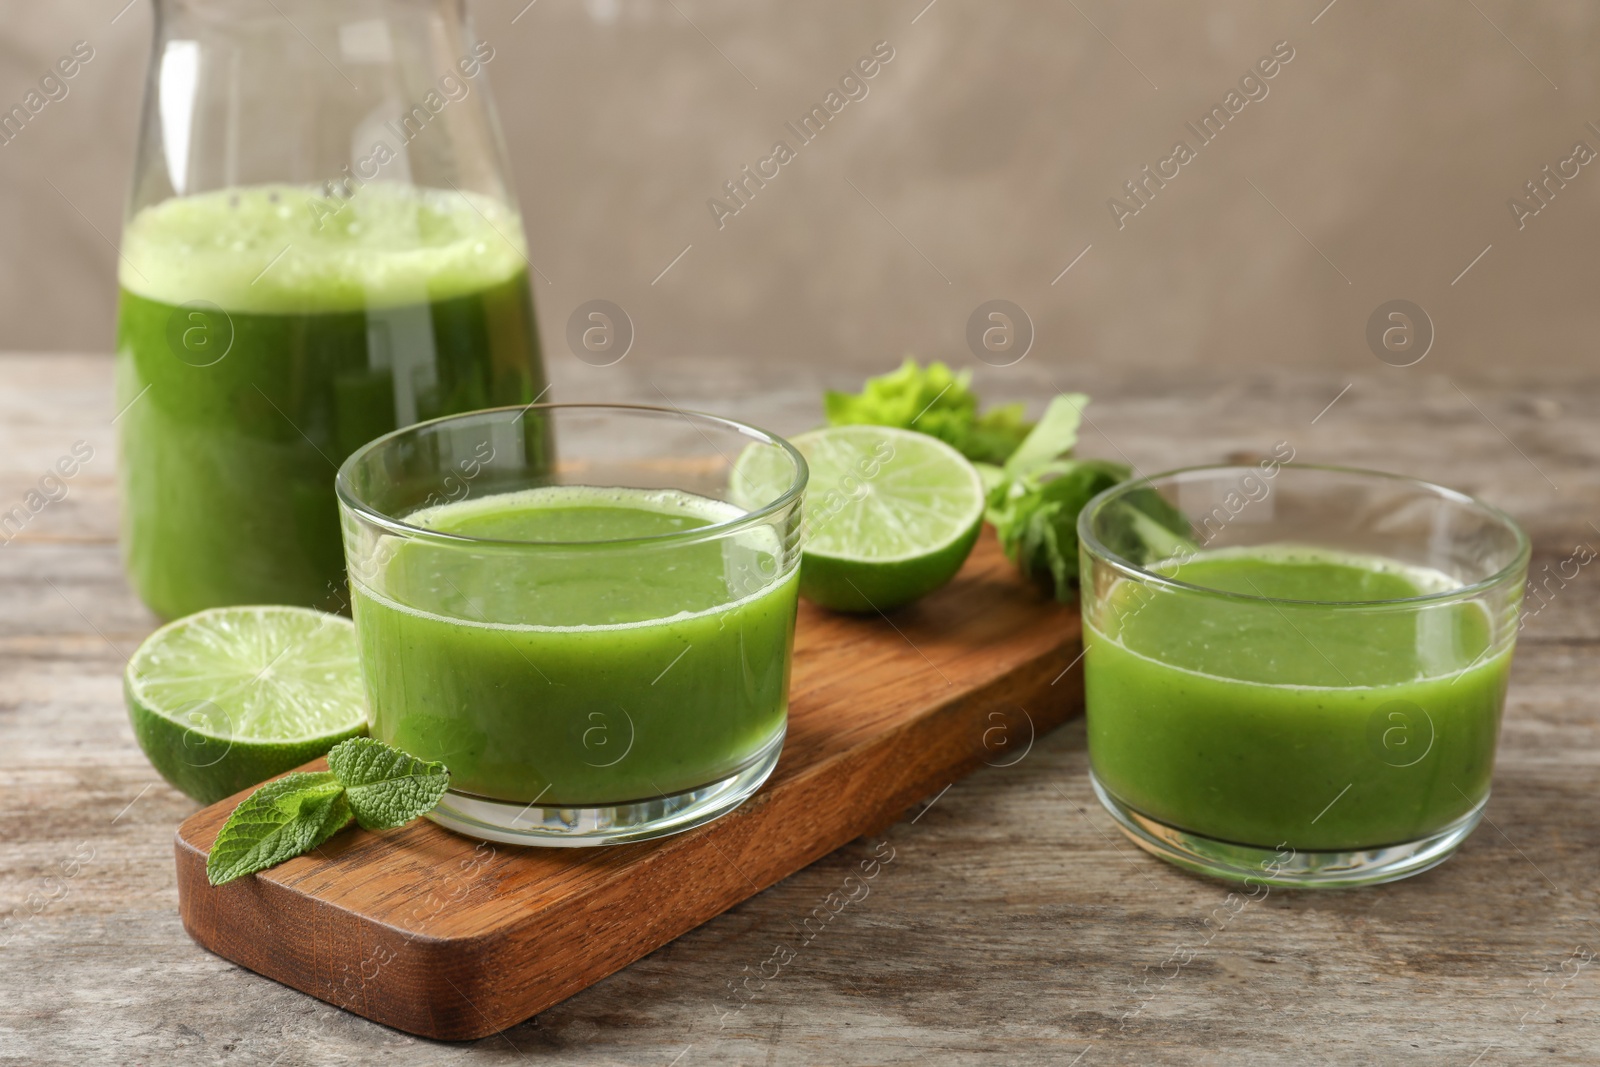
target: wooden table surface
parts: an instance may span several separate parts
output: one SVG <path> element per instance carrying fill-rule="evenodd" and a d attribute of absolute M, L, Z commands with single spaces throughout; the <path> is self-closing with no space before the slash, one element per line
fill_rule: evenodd
<path fill-rule="evenodd" d="M 1333 893 L 1277 892 L 1241 908 L 1225 886 L 1166 867 L 1124 841 L 1089 792 L 1081 719 L 1043 739 L 1016 766 L 980 769 L 874 838 L 860 840 L 531 1021 L 471 1045 L 435 1044 L 386 1029 L 247 972 L 194 946 L 177 921 L 171 835 L 195 805 L 160 781 L 135 746 L 119 694 L 122 664 L 154 622 L 126 588 L 119 567 L 109 358 L 0 356 L 0 513 L 19 503 L 78 441 L 94 455 L 0 552 L 0 1001 L 0 1063 L 303 1064 L 912 1064 L 1381 1063 L 1600 1063 L 1600 826 L 1594 797 L 1600 772 L 1600 566 L 1584 566 L 1529 620 L 1518 649 L 1488 819 L 1452 861 L 1389 887 Z M 1444 378 L 1442 360 L 1353 378 L 1200 375 L 1156 380 L 1090 379 L 1036 359 L 982 378 L 988 396 L 1039 399 L 1065 385 L 1096 396 L 1081 453 L 1125 458 L 1147 472 L 1292 444 L 1299 459 L 1399 470 L 1465 488 L 1511 510 L 1533 534 L 1535 574 L 1600 544 L 1600 383 L 1499 387 Z M 734 362 L 662 366 L 642 356 L 602 371 L 567 361 L 555 369 L 561 397 L 672 402 L 737 415 L 789 433 L 817 422 L 820 386 L 804 369 L 774 380 Z M 894 854 L 869 892 L 801 947 L 798 922 L 885 842 Z M 741 1012 L 731 991 L 782 946 L 797 955 Z"/>

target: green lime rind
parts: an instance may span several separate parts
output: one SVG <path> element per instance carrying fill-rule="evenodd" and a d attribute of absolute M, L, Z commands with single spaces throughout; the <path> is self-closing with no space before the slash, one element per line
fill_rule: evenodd
<path fill-rule="evenodd" d="M 799 587 L 800 594 L 820 606 L 843 612 L 886 612 L 910 603 L 946 585 L 960 570 L 977 540 L 982 526 L 981 519 L 972 524 L 969 530 L 936 553 L 910 560 L 888 569 L 881 563 L 808 553 L 803 556 Z"/>
<path fill-rule="evenodd" d="M 124 675 L 124 695 L 135 737 L 156 770 L 175 787 L 201 803 L 213 803 L 323 755 L 336 743 L 366 732 L 366 707 L 352 623 L 341 617 L 287 605 L 215 608 L 174 621 L 150 635 L 130 660 Z"/>
<path fill-rule="evenodd" d="M 981 476 L 968 460 L 946 443 L 914 431 L 881 426 L 853 425 L 823 428 L 792 439 L 811 467 L 799 592 L 809 600 L 830 609 L 851 612 L 888 611 L 912 602 L 949 582 L 961 568 L 978 537 L 984 516 L 985 491 Z"/>

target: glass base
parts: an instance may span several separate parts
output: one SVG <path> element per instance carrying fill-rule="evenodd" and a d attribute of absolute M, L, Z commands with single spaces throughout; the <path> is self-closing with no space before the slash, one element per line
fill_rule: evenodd
<path fill-rule="evenodd" d="M 1139 848 L 1184 869 L 1224 880 L 1304 889 L 1357 887 L 1395 881 L 1431 869 L 1447 859 L 1480 822 L 1488 797 L 1468 814 L 1435 833 L 1414 841 L 1362 850 L 1342 851 L 1300 851 L 1288 846 L 1280 850 L 1220 841 L 1168 826 L 1138 812 L 1116 799 L 1091 772 L 1090 777 L 1096 795 L 1124 832 Z"/>
<path fill-rule="evenodd" d="M 738 807 L 762 785 L 778 761 L 786 730 L 781 731 L 739 770 L 724 779 L 678 794 L 620 805 L 589 807 L 562 807 L 499 801 L 449 792 L 428 817 L 445 828 L 482 840 L 528 846 L 583 847 L 628 843 L 672 835 L 717 819 Z"/>

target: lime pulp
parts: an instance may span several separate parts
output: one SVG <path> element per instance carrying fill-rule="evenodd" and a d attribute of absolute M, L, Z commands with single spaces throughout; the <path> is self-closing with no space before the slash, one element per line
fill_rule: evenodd
<path fill-rule="evenodd" d="M 366 707 L 352 623 L 347 618 L 285 605 L 213 608 L 169 623 L 148 637 L 129 661 L 124 675 L 124 693 L 136 738 L 154 767 L 175 787 L 202 803 L 212 803 L 314 759 L 342 740 L 366 731 Z"/>

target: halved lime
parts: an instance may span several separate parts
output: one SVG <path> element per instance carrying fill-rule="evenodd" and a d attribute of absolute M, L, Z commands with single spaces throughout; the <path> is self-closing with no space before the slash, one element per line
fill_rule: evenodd
<path fill-rule="evenodd" d="M 127 664 L 123 688 L 135 736 L 153 765 L 169 783 L 203 804 L 215 802 L 326 753 L 336 743 L 366 731 L 366 706 L 352 622 L 345 618 L 304 608 L 281 606 L 240 606 L 211 609 L 173 621 L 148 637 Z"/>
<path fill-rule="evenodd" d="M 827 427 L 791 439 L 810 465 L 800 593 L 819 605 L 842 611 L 886 611 L 912 601 L 944 585 L 959 571 L 977 539 L 984 515 L 985 489 L 977 470 L 959 452 L 938 439 L 909 430 L 865 425 Z"/>

